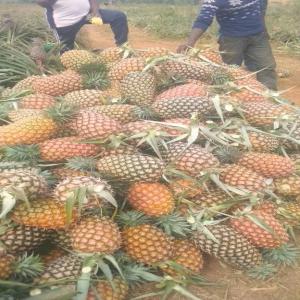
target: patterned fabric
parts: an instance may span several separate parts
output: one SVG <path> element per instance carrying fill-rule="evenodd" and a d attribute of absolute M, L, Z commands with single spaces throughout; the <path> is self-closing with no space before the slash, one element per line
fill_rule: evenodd
<path fill-rule="evenodd" d="M 265 30 L 264 20 L 264 16 L 268 0 L 204 0 L 201 9 L 200 13 L 194 23 L 193 28 L 199 28 L 205 30 L 210 26 L 214 18 L 216 18 L 220 26 L 220 34 L 225 36 L 238 37 L 244 37 L 260 33 Z"/>

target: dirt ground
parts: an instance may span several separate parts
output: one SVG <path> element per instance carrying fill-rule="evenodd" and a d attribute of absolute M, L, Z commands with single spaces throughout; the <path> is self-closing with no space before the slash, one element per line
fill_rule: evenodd
<path fill-rule="evenodd" d="M 215 259 L 207 257 L 203 275 L 210 281 L 218 284 L 212 287 L 191 287 L 190 290 L 196 295 L 203 300 L 300 300 L 300 268 L 287 268 L 279 272 L 275 277 L 263 282 L 252 280 L 245 276 L 239 271 L 232 271 L 232 269 L 222 264 Z M 277 51 L 275 46 L 274 50 L 279 70 L 280 69 L 288 70 L 291 75 L 287 78 L 279 80 L 279 88 L 283 92 L 282 96 L 293 102 L 300 104 L 300 57 L 292 56 L 289 54 Z M 92 49 L 103 48 L 109 47 L 114 45 L 113 38 L 109 27 L 96 27 L 89 25 L 82 29 L 79 39 L 81 43 Z M 130 28 L 130 44 L 135 48 L 143 48 L 157 46 L 164 47 L 174 51 L 181 41 L 167 40 L 160 40 L 137 28 Z M 209 47 L 211 42 L 205 40 L 201 43 L 201 47 Z M 171 299 L 181 300 L 186 299 L 185 297 L 175 296 Z M 161 299 L 152 297 L 148 299 Z M 146 287 L 143 291 L 148 289 Z"/>
<path fill-rule="evenodd" d="M 291 56 L 293 55 L 277 50 L 274 46 L 274 52 L 279 70 L 288 70 L 290 74 L 289 78 L 279 79 L 279 88 L 282 93 L 282 97 L 286 98 L 295 103 L 300 104 L 300 56 Z M 91 49 L 104 48 L 114 46 L 114 40 L 110 29 L 108 26 L 98 27 L 91 25 L 87 25 L 82 30 L 79 36 L 80 42 Z M 131 27 L 130 30 L 130 37 L 129 37 L 131 46 L 135 48 L 142 48 L 158 46 L 168 48 L 174 52 L 178 44 L 183 41 L 177 40 L 161 40 L 137 28 Z M 211 46 L 211 41 L 203 40 L 200 45 L 201 47 L 206 48 Z"/>

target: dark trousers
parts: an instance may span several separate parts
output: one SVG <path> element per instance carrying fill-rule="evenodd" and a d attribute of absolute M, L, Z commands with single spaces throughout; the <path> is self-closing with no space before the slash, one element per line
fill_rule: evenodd
<path fill-rule="evenodd" d="M 219 40 L 220 51 L 222 52 L 222 57 L 224 62 L 228 64 L 240 65 L 244 62 L 245 66 L 252 72 L 257 72 L 257 79 L 267 87 L 273 90 L 277 90 L 277 86 L 276 63 L 274 58 L 269 40 L 268 34 L 265 32 L 259 34 L 251 36 L 245 37 L 229 37 L 221 36 Z"/>
<path fill-rule="evenodd" d="M 127 42 L 128 36 L 128 26 L 127 19 L 126 15 L 122 12 L 114 10 L 100 9 L 99 12 L 104 24 L 110 24 L 112 30 L 114 34 L 116 45 L 119 46 Z M 63 46 L 62 52 L 70 50 L 74 48 L 75 39 L 77 34 L 83 25 L 88 24 L 87 18 L 85 18 L 77 23 L 70 26 L 65 27 L 55 28 L 56 34 L 57 32 L 57 37 Z"/>

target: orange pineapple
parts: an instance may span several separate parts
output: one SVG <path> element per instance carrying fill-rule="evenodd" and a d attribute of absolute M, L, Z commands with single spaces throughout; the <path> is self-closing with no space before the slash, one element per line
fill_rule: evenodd
<path fill-rule="evenodd" d="M 29 95 L 21 99 L 18 104 L 18 107 L 22 109 L 45 109 L 50 107 L 56 104 L 56 101 L 54 97 L 48 95 L 40 94 L 31 94 L 33 95 Z"/>

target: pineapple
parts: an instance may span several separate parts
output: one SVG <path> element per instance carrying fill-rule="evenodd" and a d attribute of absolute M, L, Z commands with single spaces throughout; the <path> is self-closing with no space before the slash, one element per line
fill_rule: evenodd
<path fill-rule="evenodd" d="M 109 147 L 109 146 L 103 151 L 101 153 L 101 158 L 103 157 L 119 155 L 127 155 L 138 154 L 138 152 L 136 148 L 130 145 L 126 145 L 126 144 L 124 145 L 118 145 Z"/>
<path fill-rule="evenodd" d="M 103 180 L 99 178 L 90 177 L 86 176 L 77 176 L 79 177 L 67 178 L 58 184 L 55 188 L 53 194 L 56 200 L 63 202 L 67 202 L 68 199 L 74 190 L 84 187 L 88 189 L 88 194 L 86 200 L 85 198 L 84 207 L 96 207 L 102 204 L 103 200 L 101 197 L 101 192 L 103 191 L 112 195 L 114 194 L 112 188 L 108 183 Z"/>
<path fill-rule="evenodd" d="M 176 198 L 177 197 L 182 197 L 193 198 L 197 196 L 203 194 L 204 190 L 197 182 L 190 179 L 178 179 L 176 180 L 175 180 L 170 183 L 170 187 Z"/>
<path fill-rule="evenodd" d="M 129 288 L 127 284 L 123 279 L 116 277 L 111 282 L 104 280 L 99 281 L 95 284 L 94 289 L 90 289 L 88 296 L 87 295 L 87 300 L 95 300 L 99 299 L 99 295 L 100 296 L 102 300 L 126 300 L 129 292 Z"/>
<path fill-rule="evenodd" d="M 208 61 L 207 60 L 217 64 L 222 65 L 223 63 L 222 57 L 220 52 L 212 49 L 206 49 L 202 51 L 201 51 L 197 57 L 204 61 Z"/>
<path fill-rule="evenodd" d="M 246 102 L 241 105 L 242 112 L 244 116 L 248 123 L 254 126 L 262 126 L 260 127 L 269 126 L 273 126 L 274 122 L 279 119 L 284 118 L 291 117 L 295 114 L 294 109 L 286 105 L 282 105 L 274 104 L 271 102 L 265 101 L 263 102 Z"/>
<path fill-rule="evenodd" d="M 123 246 L 126 253 L 131 258 L 139 262 L 147 265 L 151 265 L 164 262 L 172 258 L 173 252 L 173 244 L 170 237 L 165 234 L 162 230 L 152 225 L 148 224 L 143 224 L 141 225 L 137 225 L 125 228 L 122 233 Z"/>
<path fill-rule="evenodd" d="M 45 267 L 47 267 L 53 263 L 53 262 L 62 257 L 66 255 L 67 253 L 66 251 L 60 248 L 54 248 L 52 249 L 46 253 L 39 254 L 42 262 Z"/>
<path fill-rule="evenodd" d="M 70 158 L 77 157 L 86 157 L 95 156 L 102 151 L 98 145 L 83 143 L 80 138 L 76 137 L 65 137 L 63 138 L 59 138 L 45 141 L 39 144 L 40 158 L 45 161 L 57 162 L 65 160 Z"/>
<path fill-rule="evenodd" d="M 139 119 L 143 116 L 143 110 L 139 107 L 135 105 L 123 104 L 115 104 L 111 105 L 107 105 L 95 106 L 89 109 L 89 110 L 106 116 L 119 122 L 123 124 L 126 123 L 137 121 Z"/>
<path fill-rule="evenodd" d="M 142 132 L 154 131 L 161 132 L 165 131 L 165 129 L 161 124 L 157 124 L 153 122 L 150 122 L 146 120 L 139 120 L 141 121 L 130 122 L 126 124 L 122 127 L 122 132 L 125 134 L 130 136 L 139 134 Z"/>
<path fill-rule="evenodd" d="M 280 144 L 279 139 L 276 138 L 267 134 L 259 132 L 249 132 L 248 135 L 249 140 L 251 145 L 251 149 L 254 151 L 261 152 L 273 152 L 278 148 Z"/>
<path fill-rule="evenodd" d="M 277 213 L 276 217 L 282 219 L 283 223 L 289 225 L 295 226 L 296 225 L 298 226 L 300 223 L 300 203 L 296 202 L 288 202 L 290 203 L 285 203 L 278 206 Z"/>
<path fill-rule="evenodd" d="M 279 178 L 274 181 L 275 187 L 276 192 L 277 192 L 282 195 L 287 196 L 296 196 L 300 195 L 300 176 L 294 175 L 292 175 L 287 177 L 281 178 Z"/>
<path fill-rule="evenodd" d="M 238 164 L 252 170 L 265 177 L 272 178 L 279 178 L 288 176 L 292 174 L 295 170 L 295 165 L 290 159 L 276 154 L 262 153 L 249 152 L 242 155 L 238 160 Z"/>
<path fill-rule="evenodd" d="M 238 268 L 245 269 L 252 268 L 262 263 L 262 257 L 260 253 L 245 237 L 228 226 L 224 225 L 215 225 L 213 226 L 207 226 L 207 230 L 211 233 L 214 238 L 213 238 L 200 231 L 195 232 L 193 235 L 193 239 L 195 243 L 202 251 L 214 256 L 219 259 Z"/>
<path fill-rule="evenodd" d="M 90 111 L 81 111 L 67 126 L 72 129 L 81 137 L 86 139 L 91 138 L 99 138 L 104 139 L 109 137 L 110 135 L 115 134 L 121 131 L 121 124 L 115 120 L 111 118 L 96 112 Z"/>
<path fill-rule="evenodd" d="M 25 163 L 24 161 L 20 162 L 16 161 L 11 161 L 12 160 L 5 162 L 6 161 L 0 162 L 0 171 L 2 172 L 7 171 L 18 170 L 32 172 L 34 173 L 39 171 L 39 169 L 35 167 L 31 166 L 31 163 L 27 161 Z"/>
<path fill-rule="evenodd" d="M 33 90 L 35 93 L 44 94 L 56 97 L 57 96 L 63 96 L 69 93 L 74 91 L 83 89 L 83 80 L 81 76 L 77 73 L 69 70 L 58 74 L 48 76 L 35 80 L 32 84 Z"/>
<path fill-rule="evenodd" d="M 12 110 L 8 113 L 8 117 L 10 121 L 15 122 L 25 119 L 29 117 L 31 117 L 42 116 L 43 112 L 42 110 L 36 109 L 19 109 L 17 110 Z"/>
<path fill-rule="evenodd" d="M 21 109 L 44 109 L 49 108 L 54 105 L 56 104 L 56 99 L 53 97 L 48 95 L 40 94 L 33 94 L 22 98 L 18 103 L 18 107 Z"/>
<path fill-rule="evenodd" d="M 76 217 L 76 211 L 74 210 L 72 214 L 71 220 L 68 220 L 67 212 L 64 204 L 59 203 L 52 199 L 40 199 L 31 202 L 29 208 L 25 203 L 21 203 L 17 205 L 14 209 L 11 214 L 11 218 L 15 223 L 31 227 L 35 227 L 43 229 L 61 229 L 67 227 L 71 222 L 75 221 Z"/>
<path fill-rule="evenodd" d="M 134 72 L 138 72 L 142 71 L 145 67 L 146 65 L 146 61 L 142 58 L 128 58 L 120 61 L 113 65 L 109 73 L 109 77 L 112 82 L 119 81 L 120 81 L 128 74 Z"/>
<path fill-rule="evenodd" d="M 200 80 L 208 84 L 213 84 L 213 75 L 218 68 L 208 63 L 202 62 L 198 62 L 188 58 L 184 58 L 174 59 L 172 58 L 162 63 L 161 68 L 164 72 L 174 76 L 174 75 L 179 76 L 185 79 L 191 79 Z"/>
<path fill-rule="evenodd" d="M 36 280 L 37 284 L 42 284 L 49 283 L 66 279 L 71 279 L 73 280 L 78 278 L 81 272 L 82 263 L 79 257 L 78 257 L 74 255 L 70 254 L 59 258 L 46 267 L 42 274 Z"/>
<path fill-rule="evenodd" d="M 160 57 L 169 55 L 170 53 L 170 51 L 168 49 L 159 47 L 151 47 L 149 48 L 141 49 L 137 49 L 136 52 L 137 56 L 146 59 L 160 58 Z"/>
<path fill-rule="evenodd" d="M 58 181 L 62 181 L 68 178 L 72 178 L 80 176 L 91 176 L 91 173 L 87 171 L 83 171 L 70 168 L 66 167 L 61 167 L 57 168 L 51 169 L 51 173 L 56 177 Z"/>
<path fill-rule="evenodd" d="M 105 176 L 112 177 L 119 180 L 126 181 L 143 181 L 152 182 L 158 181 L 162 177 L 164 169 L 164 163 L 160 160 L 156 158 L 149 156 L 145 156 L 137 154 L 133 155 L 122 155 L 108 156 L 98 160 L 96 166 L 98 171 Z"/>
<path fill-rule="evenodd" d="M 4 233 L 0 235 L 1 244 L 5 247 L 5 251 L 13 255 L 17 255 L 26 252 L 30 252 L 35 249 L 43 243 L 49 236 L 49 232 L 45 230 L 37 228 L 32 227 L 20 226 L 15 226 L 17 227 L 8 228 Z"/>
<path fill-rule="evenodd" d="M 219 165 L 218 159 L 205 149 L 198 145 L 192 145 L 188 147 L 185 143 L 181 142 L 177 142 L 169 145 L 168 150 L 163 149 L 162 154 L 166 161 L 170 163 L 174 164 L 175 168 L 186 173 L 191 176 L 197 176 L 202 172 L 208 169 L 215 167 Z"/>
<path fill-rule="evenodd" d="M 110 66 L 119 61 L 121 61 L 125 54 L 126 49 L 124 49 L 121 47 L 110 47 L 105 49 L 98 54 L 98 59 L 107 65 Z"/>
<path fill-rule="evenodd" d="M 15 259 L 14 257 L 10 255 L 0 254 L 0 280 L 4 280 L 9 278 L 12 274 L 13 272 L 13 265 L 15 261 Z"/>
<path fill-rule="evenodd" d="M 71 50 L 63 53 L 60 58 L 62 65 L 67 69 L 68 69 L 76 71 L 80 70 L 81 67 L 87 64 L 89 64 L 97 62 L 98 57 L 90 52 L 85 50 Z"/>
<path fill-rule="evenodd" d="M 105 218 L 94 218 L 90 217 L 81 220 L 79 224 L 70 229 L 70 233 L 73 249 L 80 252 L 87 253 L 113 254 L 116 251 L 121 247 L 121 235 L 118 226 L 111 219 Z"/>
<path fill-rule="evenodd" d="M 50 232 L 51 242 L 53 244 L 57 246 L 58 247 L 65 249 L 72 250 L 72 244 L 69 227 L 67 230 L 61 229 L 60 229 L 53 231 Z"/>
<path fill-rule="evenodd" d="M 121 82 L 120 88 L 121 96 L 129 101 L 129 103 L 144 106 L 150 105 L 154 101 L 156 89 L 156 80 L 154 76 L 148 72 L 131 72 L 124 77 Z"/>
<path fill-rule="evenodd" d="M 163 272 L 171 276 L 185 275 L 194 274 L 199 274 L 203 267 L 204 260 L 201 252 L 195 245 L 192 241 L 188 240 L 174 240 L 173 243 L 174 247 L 173 254 L 171 261 L 172 261 L 179 265 L 183 269 L 177 269 L 167 264 L 165 267 L 162 267 Z"/>
<path fill-rule="evenodd" d="M 222 170 L 220 176 L 221 181 L 228 185 L 233 186 L 237 188 L 245 189 L 252 192 L 262 192 L 270 186 L 271 182 L 264 177 L 250 169 L 247 168 L 240 165 L 229 165 Z"/>
<path fill-rule="evenodd" d="M 19 169 L 11 170 L 4 171 L 0 173 L 0 190 L 9 190 L 10 188 L 21 189 L 26 196 L 30 199 L 34 199 L 40 196 L 45 195 L 48 191 L 48 185 L 46 180 L 43 176 L 38 174 L 34 170 L 32 171 Z"/>
<path fill-rule="evenodd" d="M 4 95 L 2 94 L 3 97 L 7 96 L 8 97 L 11 95 L 22 92 L 23 91 L 32 91 L 32 84 L 37 80 L 41 78 L 40 76 L 32 75 L 20 81 L 15 85 L 14 85 L 12 89 L 8 90 L 6 95 Z"/>
<path fill-rule="evenodd" d="M 234 217 L 230 220 L 230 224 L 234 230 L 238 232 L 242 235 L 249 240 L 250 243 L 257 247 L 262 248 L 278 248 L 283 244 L 288 242 L 288 236 L 282 225 L 279 222 L 274 216 L 265 212 L 261 210 L 254 210 L 249 214 L 254 218 L 266 228 L 262 228 L 262 226 L 255 223 L 251 217 L 251 219 L 246 216 L 240 216 Z"/>
<path fill-rule="evenodd" d="M 85 90 L 80 90 L 71 92 L 65 95 L 63 99 L 63 102 L 73 107 L 76 107 L 80 109 L 84 109 L 90 107 L 92 107 L 98 105 L 106 104 L 107 100 L 107 96 L 106 96 L 105 92 L 99 90 L 91 89 L 83 89 Z"/>
<path fill-rule="evenodd" d="M 167 186 L 163 184 L 159 183 L 149 183 L 137 182 L 130 185 L 128 190 L 127 197 L 130 204 L 135 210 L 140 211 L 150 216 L 158 216 L 167 214 L 171 213 L 174 209 L 175 205 L 175 201 L 173 196 L 171 192 Z"/>
<path fill-rule="evenodd" d="M 163 99 L 155 101 L 151 106 L 154 112 L 159 116 L 164 119 L 181 118 L 190 118 L 193 113 L 197 113 L 198 117 L 204 116 L 214 111 L 213 103 L 210 98 L 205 96 L 206 97 L 179 97 L 167 99 Z"/>
<path fill-rule="evenodd" d="M 176 86 L 172 88 L 168 89 L 156 96 L 156 101 L 164 99 L 169 99 L 181 97 L 204 97 L 208 95 L 208 86 L 204 84 L 201 85 L 193 83 L 188 83 L 182 85 Z"/>

